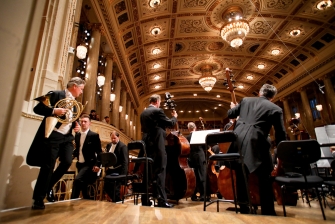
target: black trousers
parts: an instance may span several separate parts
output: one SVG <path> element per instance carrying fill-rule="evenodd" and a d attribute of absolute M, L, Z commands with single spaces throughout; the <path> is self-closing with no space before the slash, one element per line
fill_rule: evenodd
<path fill-rule="evenodd" d="M 97 173 L 92 171 L 93 167 L 94 166 L 85 163 L 81 163 L 77 162 L 76 166 L 78 170 L 78 174 L 76 176 L 74 180 L 71 197 L 71 199 L 78 198 L 80 194 L 80 191 L 82 191 L 83 198 L 86 199 L 90 199 L 90 197 L 88 193 L 88 185 L 93 183 L 97 178 Z"/>
<path fill-rule="evenodd" d="M 200 194 L 202 196 L 204 196 L 205 178 L 206 178 L 205 169 L 206 169 L 205 165 L 206 163 L 205 159 L 205 154 L 203 150 L 192 151 L 192 149 L 189 156 L 190 164 L 190 165 L 194 170 L 194 171 L 196 178 L 196 185 L 197 191 L 196 189 L 193 196 L 195 196 L 197 192 L 198 190 Z"/>
<path fill-rule="evenodd" d="M 55 131 L 53 131 L 49 137 L 44 140 L 47 146 L 43 152 L 43 163 L 40 170 L 35 186 L 33 194 L 33 200 L 43 200 L 46 195 L 59 180 L 67 171 L 71 165 L 72 161 L 72 153 L 74 148 L 72 142 L 74 138 L 72 134 L 64 135 Z M 58 156 L 60 163 L 54 172 L 55 163 Z"/>
<path fill-rule="evenodd" d="M 271 170 L 269 170 L 268 165 L 261 164 L 254 172 L 258 178 L 259 184 L 259 191 L 261 207 L 261 214 L 264 215 L 273 215 L 275 214 L 274 205 L 274 197 L 272 185 L 272 180 L 270 176 Z M 246 190 L 245 183 L 241 166 L 236 166 L 235 173 L 236 171 L 236 178 L 237 198 L 239 203 L 241 208 L 241 203 L 245 205 L 248 201 L 248 196 Z M 249 173 L 248 169 L 249 168 L 245 167 L 246 174 L 248 180 Z"/>

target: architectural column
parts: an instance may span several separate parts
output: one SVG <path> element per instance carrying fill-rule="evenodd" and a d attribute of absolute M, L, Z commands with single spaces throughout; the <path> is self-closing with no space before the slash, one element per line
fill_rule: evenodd
<path fill-rule="evenodd" d="M 76 49 L 77 45 L 77 39 L 78 35 L 80 18 L 81 14 L 82 2 L 84 0 L 76 0 L 76 5 L 74 17 L 74 25 L 72 31 L 72 36 L 70 42 L 70 47 Z M 71 78 L 72 76 L 73 78 L 73 69 L 74 61 L 76 54 L 76 52 L 68 54 L 66 76 Z M 75 77 L 77 73 L 74 73 L 74 75 Z"/>
<path fill-rule="evenodd" d="M 329 119 L 330 117 L 332 124 L 335 120 L 335 102 L 334 97 L 335 93 L 333 85 L 331 81 L 331 78 L 328 74 L 324 79 L 324 86 L 325 86 L 324 90 L 327 102 L 328 102 L 328 105 L 323 105 L 328 108 L 329 108 L 330 114 Z"/>
<path fill-rule="evenodd" d="M 126 121 L 126 132 L 124 132 L 128 135 L 126 136 L 130 136 L 130 129 L 129 131 L 130 127 L 130 123 L 131 109 L 131 101 L 127 99 L 127 107 L 126 114 L 128 115 L 128 119 Z"/>
<path fill-rule="evenodd" d="M 133 135 L 133 139 L 136 140 L 137 140 L 136 132 L 137 124 L 137 118 L 138 118 L 136 114 L 135 113 L 134 111 L 133 127 L 133 131 L 132 129 Z"/>
<path fill-rule="evenodd" d="M 124 88 L 121 92 L 121 99 L 120 104 L 123 108 L 121 113 L 120 114 L 120 127 L 119 129 L 125 133 L 126 127 L 126 122 L 125 118 L 126 110 L 127 97 L 127 93 L 125 89 Z"/>
<path fill-rule="evenodd" d="M 131 113 L 130 119 L 131 123 L 129 127 L 131 127 L 129 129 L 130 137 L 133 138 L 134 137 L 133 133 L 134 119 L 134 110 L 132 107 L 131 110 L 130 115 Z"/>
<path fill-rule="evenodd" d="M 283 101 L 284 113 L 284 124 L 286 128 L 286 130 L 289 130 L 287 129 L 290 125 L 289 124 L 289 122 L 292 117 L 291 111 L 290 108 L 288 101 L 288 99 L 286 98 L 281 99 L 282 103 Z M 289 134 L 290 140 L 294 140 L 295 139 L 291 132 L 289 131 L 286 132 Z"/>
<path fill-rule="evenodd" d="M 303 117 L 304 122 L 301 120 L 302 123 L 307 130 L 306 130 L 309 134 L 312 139 L 314 139 L 316 138 L 314 128 L 314 122 L 310 106 L 306 91 L 306 90 L 307 89 L 303 88 L 299 90 L 301 98 L 303 109 L 300 113 L 300 116 Z"/>
<path fill-rule="evenodd" d="M 101 120 L 103 120 L 105 116 L 109 116 L 110 106 L 111 83 L 112 78 L 113 66 L 113 61 L 112 54 L 107 54 L 106 56 L 106 60 L 105 77 L 105 83 L 103 87 L 102 88 L 102 95 L 101 116 Z"/>
<path fill-rule="evenodd" d="M 120 115 L 119 108 L 120 104 L 121 82 L 121 77 L 119 74 L 115 74 L 114 77 L 113 83 L 114 87 L 115 101 L 113 102 L 112 117 L 112 123 L 115 127 L 120 129 Z M 125 108 L 122 109 L 125 110 Z"/>
<path fill-rule="evenodd" d="M 90 113 L 90 110 L 95 109 L 96 103 L 96 94 L 97 78 L 97 74 L 99 57 L 99 53 L 101 34 L 101 24 L 93 24 L 92 27 L 92 34 L 88 52 L 87 65 L 85 77 L 86 83 L 85 88 L 83 94 L 83 103 L 85 104 L 87 100 L 87 104 L 85 108 L 84 113 Z"/>

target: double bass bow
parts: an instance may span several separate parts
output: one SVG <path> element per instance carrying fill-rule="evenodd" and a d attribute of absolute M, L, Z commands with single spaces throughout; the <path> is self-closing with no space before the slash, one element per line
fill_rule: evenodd
<path fill-rule="evenodd" d="M 165 187 L 166 185 L 167 195 L 168 199 L 177 200 L 184 198 L 191 197 L 195 191 L 196 185 L 196 178 L 193 169 L 189 167 L 187 159 L 190 152 L 190 145 L 187 139 L 179 132 L 178 123 L 176 123 L 175 130 L 167 132 L 166 141 L 167 165 Z M 171 94 L 166 91 L 165 96 L 166 103 L 165 104 L 169 109 L 174 110 L 176 105 L 171 98 Z"/>

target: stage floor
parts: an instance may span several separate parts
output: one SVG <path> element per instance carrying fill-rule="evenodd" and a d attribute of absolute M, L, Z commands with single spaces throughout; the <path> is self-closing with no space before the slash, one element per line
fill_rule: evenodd
<path fill-rule="evenodd" d="M 0 212 L 0 223 L 49 223 L 47 224 L 76 223 L 84 224 L 91 223 L 153 223 L 178 223 L 182 224 L 189 223 L 197 223 L 201 224 L 206 223 L 246 223 L 287 224 L 289 223 L 314 224 L 318 222 L 327 223 L 335 223 L 335 210 L 331 210 L 329 207 L 325 208 L 325 212 L 327 220 L 324 221 L 317 201 L 311 201 L 311 208 L 300 199 L 297 206 L 287 206 L 287 217 L 283 217 L 282 207 L 277 205 L 275 208 L 277 216 L 269 216 L 237 214 L 229 209 L 235 207 L 231 203 L 220 203 L 220 212 L 216 212 L 216 204 L 213 204 L 208 207 L 206 212 L 203 211 L 203 202 L 194 202 L 190 200 L 182 199 L 172 209 L 153 207 L 149 207 L 138 205 L 133 205 L 133 199 L 128 199 L 124 204 L 99 201 L 77 199 L 57 202 L 53 203 L 47 203 L 45 210 L 33 210 L 27 207 L 9 210 L 4 210 Z M 334 202 L 329 202 L 334 206 Z"/>

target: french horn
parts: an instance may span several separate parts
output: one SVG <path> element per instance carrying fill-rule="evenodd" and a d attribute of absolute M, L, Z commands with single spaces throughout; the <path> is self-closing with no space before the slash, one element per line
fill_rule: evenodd
<path fill-rule="evenodd" d="M 48 138 L 58 122 L 65 124 L 71 123 L 77 120 L 81 114 L 85 107 L 87 103 L 83 105 L 75 100 L 69 98 L 65 98 L 60 100 L 52 107 L 50 103 L 50 95 L 45 95 L 34 99 L 36 100 L 51 108 L 58 108 L 67 109 L 67 111 L 65 115 L 59 116 L 53 115 L 55 116 L 50 116 L 46 118 L 45 129 L 45 137 Z"/>

